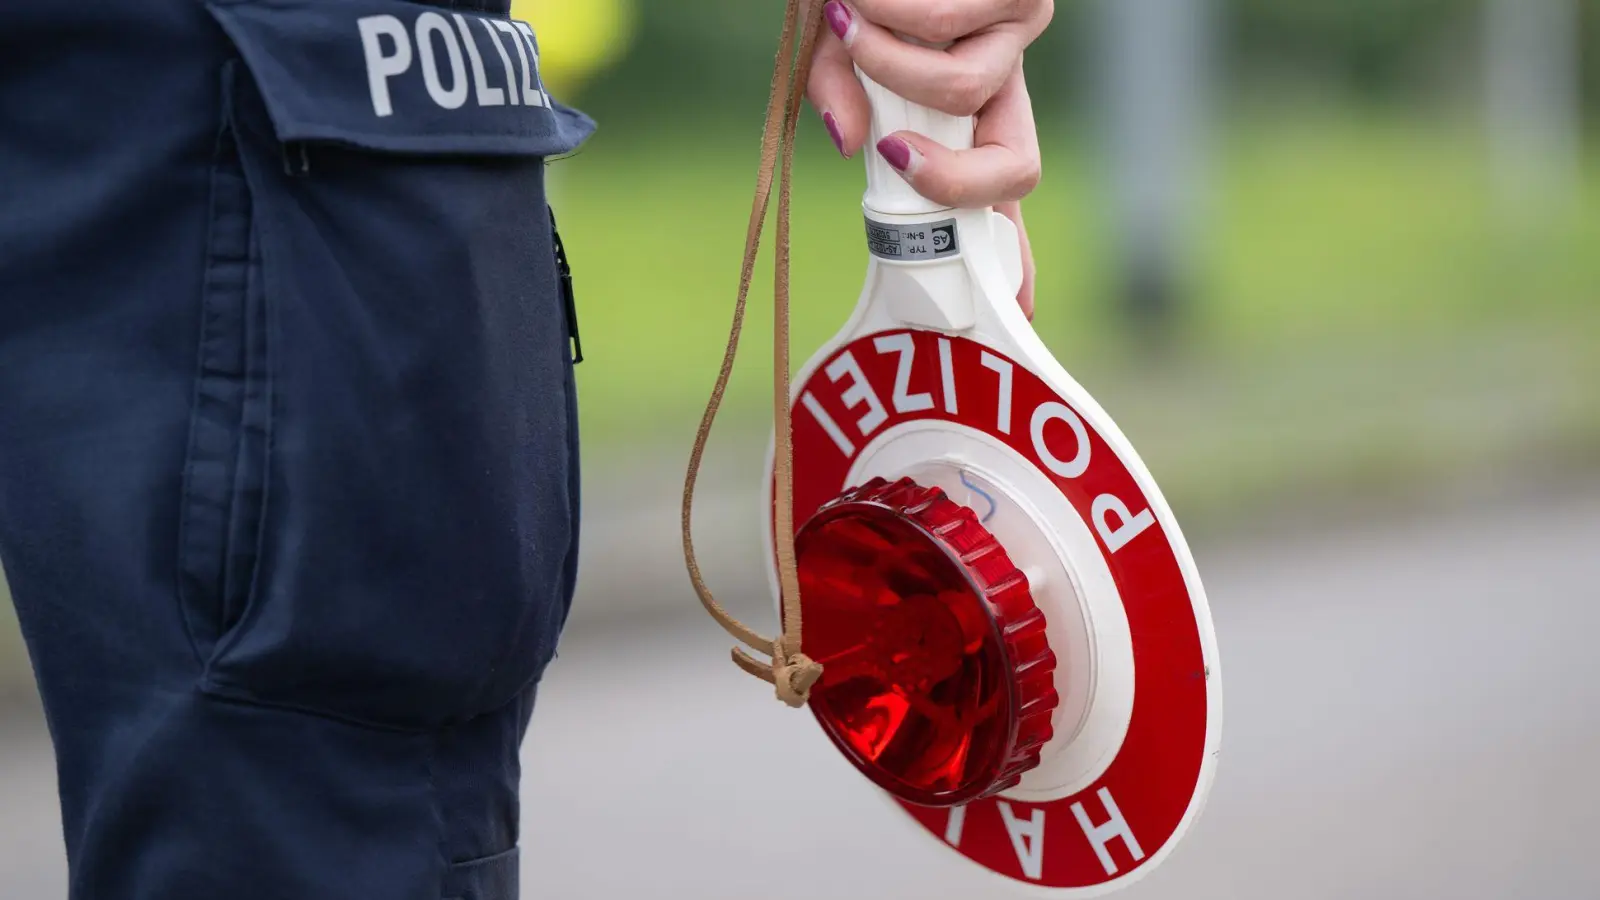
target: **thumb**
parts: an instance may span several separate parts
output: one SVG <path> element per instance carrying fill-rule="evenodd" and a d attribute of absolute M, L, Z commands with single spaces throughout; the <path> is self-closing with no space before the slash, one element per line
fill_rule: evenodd
<path fill-rule="evenodd" d="M 842 42 L 825 28 L 824 33 L 819 39 L 807 88 L 808 99 L 821 116 L 834 144 L 845 158 L 853 157 L 866 142 L 870 129 L 870 103 L 855 72 L 854 63 Z"/>

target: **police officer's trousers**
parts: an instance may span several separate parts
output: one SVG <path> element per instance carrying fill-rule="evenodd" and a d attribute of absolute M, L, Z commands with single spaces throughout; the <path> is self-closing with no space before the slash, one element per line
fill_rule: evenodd
<path fill-rule="evenodd" d="M 34 0 L 7 4 L 0 22 L 0 546 L 55 743 L 73 900 L 511 900 L 517 892 L 518 748 L 570 605 L 577 554 L 578 470 L 572 365 L 543 186 L 545 159 L 574 149 L 593 123 L 550 100 L 538 76 L 534 35 L 506 19 L 507 0 L 417 3 L 400 0 Z"/>

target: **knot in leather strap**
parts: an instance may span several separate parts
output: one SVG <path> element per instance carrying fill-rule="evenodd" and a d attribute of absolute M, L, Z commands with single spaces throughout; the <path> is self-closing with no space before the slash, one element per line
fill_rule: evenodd
<path fill-rule="evenodd" d="M 774 658 L 773 672 L 776 692 L 779 699 L 794 708 L 801 708 L 807 704 L 811 690 L 823 673 L 822 666 L 801 652 L 787 656 Z"/>

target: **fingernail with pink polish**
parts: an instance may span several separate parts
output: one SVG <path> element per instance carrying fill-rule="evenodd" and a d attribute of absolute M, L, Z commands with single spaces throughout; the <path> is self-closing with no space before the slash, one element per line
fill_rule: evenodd
<path fill-rule="evenodd" d="M 880 140 L 877 145 L 878 151 L 893 168 L 904 174 L 911 174 L 919 160 L 919 156 L 913 147 L 903 139 L 891 136 Z"/>
<path fill-rule="evenodd" d="M 824 112 L 823 119 L 827 131 L 838 151 L 845 158 L 849 157 L 844 144 L 844 137 L 836 119 L 831 112 Z"/>
<path fill-rule="evenodd" d="M 838 38 L 848 44 L 853 37 L 856 23 L 852 12 L 845 4 L 836 0 L 829 0 L 824 7 L 824 14 L 829 27 Z"/>

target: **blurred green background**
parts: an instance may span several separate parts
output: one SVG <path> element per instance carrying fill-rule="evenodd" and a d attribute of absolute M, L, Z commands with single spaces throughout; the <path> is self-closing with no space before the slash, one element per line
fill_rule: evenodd
<path fill-rule="evenodd" d="M 1513 471 L 1600 462 L 1600 151 L 1588 140 L 1554 200 L 1521 201 L 1497 181 L 1483 0 L 1237 1 L 1211 4 L 1203 25 L 1209 75 L 1201 133 L 1194 140 L 1196 200 L 1172 311 L 1154 340 L 1142 320 L 1125 314 L 1123 252 L 1109 214 L 1105 97 L 1092 50 L 1104 25 L 1094 3 L 1060 3 L 1055 26 L 1027 60 L 1045 146 L 1045 179 L 1026 211 L 1040 267 L 1038 328 L 1068 368 L 1122 420 L 1183 512 L 1223 524 L 1268 503 L 1299 504 L 1313 494 L 1391 496 Z M 680 460 L 716 371 L 735 289 L 762 107 L 781 4 L 712 0 L 694 3 L 596 4 L 631 11 L 613 33 L 624 49 L 588 73 L 573 65 L 557 88 L 601 121 L 601 132 L 579 155 L 553 165 L 559 214 L 576 271 L 588 362 L 580 369 L 586 429 L 596 461 L 658 447 Z M 807 118 L 800 147 L 795 204 L 795 342 L 801 359 L 834 331 L 855 301 L 866 263 L 859 222 L 860 163 L 839 161 L 815 120 Z M 727 421 L 729 429 L 759 430 L 766 412 L 770 281 L 762 281 Z M 1579 2 L 1571 127 L 1590 135 L 1600 119 L 1600 2 Z M 559 46 L 563 3 L 529 4 L 551 48 Z"/>

